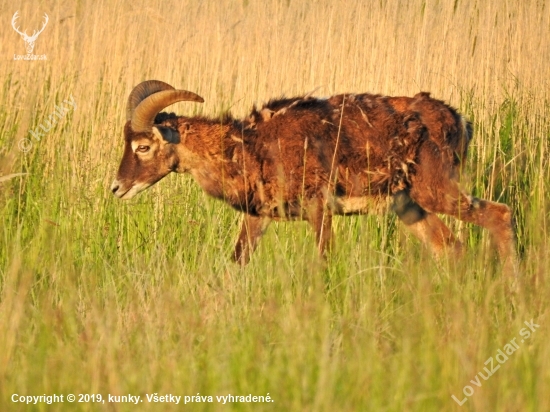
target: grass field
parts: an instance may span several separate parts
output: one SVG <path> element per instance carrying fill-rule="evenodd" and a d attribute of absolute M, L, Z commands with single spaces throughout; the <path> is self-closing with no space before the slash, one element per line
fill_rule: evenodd
<path fill-rule="evenodd" d="M 550 221 L 550 6 L 538 0 L 446 1 L 427 0 L 354 2 L 333 0 L 69 1 L 1 2 L 0 135 L 0 411 L 135 411 L 139 410 L 250 411 L 550 411 L 549 225 Z M 171 175 L 130 202 L 119 201 L 108 191 L 122 153 L 126 98 L 133 86 L 145 79 L 159 79 L 204 96 L 205 104 L 179 103 L 171 108 L 179 113 L 218 116 L 229 108 L 235 116 L 244 116 L 253 105 L 273 97 L 315 92 L 321 96 L 350 91 L 411 95 L 423 90 L 456 106 L 474 122 L 475 132 L 463 182 L 476 196 L 506 203 L 514 209 L 521 272 L 518 292 L 511 293 L 485 232 L 479 228 L 448 221 L 468 247 L 462 262 L 436 261 L 391 215 L 338 218 L 335 223 L 336 247 L 326 267 L 318 259 L 312 232 L 304 223 L 272 224 L 247 268 L 236 267 L 229 259 L 241 216 L 220 202 L 208 198 L 189 176 Z M 25 52 L 25 44 L 9 23 L 18 9 L 20 30 L 39 29 L 45 11 L 50 22 L 36 40 L 34 54 L 48 56 L 42 61 L 13 60 Z M 64 403 L 28 405 L 12 401 L 20 396 L 64 394 Z M 269 396 L 273 403 L 219 402 L 215 396 Z M 61 105 L 66 109 L 62 118 L 37 140 L 36 132 Z M 109 395 L 141 395 L 140 405 L 109 402 Z M 147 394 L 183 396 L 178 404 L 148 402 Z M 78 402 L 79 394 L 100 394 L 104 402 Z M 67 394 L 77 395 L 76 402 L 69 405 Z"/>

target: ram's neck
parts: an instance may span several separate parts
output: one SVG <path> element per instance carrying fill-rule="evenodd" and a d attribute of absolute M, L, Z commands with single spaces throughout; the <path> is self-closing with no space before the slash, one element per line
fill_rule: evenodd
<path fill-rule="evenodd" d="M 179 172 L 189 172 L 209 195 L 224 200 L 237 209 L 246 210 L 248 195 L 252 190 L 248 178 L 250 169 L 257 167 L 255 162 L 249 154 L 246 142 L 251 132 L 246 130 L 241 122 L 232 119 L 216 120 L 204 118 L 180 118 L 178 128 L 180 135 L 180 142 L 178 146 Z M 243 173 L 246 168 L 248 173 Z"/>

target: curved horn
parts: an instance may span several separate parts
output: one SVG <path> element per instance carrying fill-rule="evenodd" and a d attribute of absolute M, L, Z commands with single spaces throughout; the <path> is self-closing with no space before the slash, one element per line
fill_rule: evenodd
<path fill-rule="evenodd" d="M 141 132 L 150 131 L 156 116 L 161 110 L 170 105 L 182 101 L 187 101 L 204 102 L 204 99 L 198 95 L 192 92 L 183 90 L 163 90 L 152 94 L 147 97 L 136 107 L 131 116 L 131 123 L 132 129 L 136 132 Z"/>
<path fill-rule="evenodd" d="M 164 82 L 156 80 L 149 80 L 141 83 L 134 87 L 134 88 L 130 94 L 128 99 L 126 111 L 126 121 L 131 120 L 134 111 L 141 102 L 146 98 L 152 94 L 165 90 L 176 90 L 172 86 Z"/>

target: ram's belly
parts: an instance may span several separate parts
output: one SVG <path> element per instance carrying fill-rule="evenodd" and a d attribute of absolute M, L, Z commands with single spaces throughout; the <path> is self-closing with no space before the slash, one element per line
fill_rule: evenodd
<path fill-rule="evenodd" d="M 390 209 L 393 201 L 391 196 L 365 196 L 363 197 L 334 197 L 330 199 L 326 205 L 333 215 L 379 214 L 386 214 Z M 278 220 L 298 220 L 307 219 L 312 212 L 315 213 L 314 206 L 315 203 L 309 202 L 305 205 L 296 199 L 294 202 L 266 202 L 252 209 L 239 209 L 243 211 L 251 210 L 251 214 Z"/>
<path fill-rule="evenodd" d="M 383 214 L 389 211 L 391 206 L 392 198 L 391 196 L 367 196 L 363 197 L 338 197 L 334 200 L 332 209 L 333 213 L 339 215 L 362 214 Z"/>

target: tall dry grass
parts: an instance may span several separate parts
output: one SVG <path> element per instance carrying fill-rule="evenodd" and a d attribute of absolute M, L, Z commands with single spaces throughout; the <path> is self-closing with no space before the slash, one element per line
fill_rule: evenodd
<path fill-rule="evenodd" d="M 2 2 L 0 140 L 0 410 L 46 410 L 46 405 L 25 406 L 11 401 L 12 394 L 32 395 L 81 393 L 120 394 L 172 393 L 179 395 L 270 394 L 275 403 L 243 404 L 193 403 L 188 410 L 335 410 L 426 411 L 457 410 L 541 411 L 550 409 L 549 385 L 548 308 L 549 133 L 550 11 L 541 1 L 372 1 L 213 1 L 82 1 Z M 411 95 L 424 89 L 456 106 L 473 120 L 476 130 L 464 183 L 478 196 L 508 203 L 515 209 L 522 274 L 520 292 L 511 296 L 482 230 L 451 222 L 469 248 L 463 262 L 436 262 L 390 217 L 341 218 L 336 221 L 337 248 L 327 268 L 317 262 L 312 234 L 303 223 L 272 225 L 249 267 L 241 270 L 228 260 L 240 215 L 205 196 L 188 177 L 170 176 L 129 204 L 115 200 L 108 191 L 121 155 L 125 102 L 130 89 L 139 81 L 155 78 L 203 95 L 205 104 L 179 103 L 172 108 L 181 113 L 216 116 L 228 109 L 243 117 L 255 102 L 317 90 L 318 96 L 348 91 Z M 540 327 L 481 388 L 469 382 L 532 318 Z M 9 24 L 18 9 L 20 27 L 32 34 L 46 11 L 51 21 L 37 40 L 34 54 L 47 54 L 46 61 L 13 61 L 13 54 L 24 54 L 24 43 Z M 51 406 L 47 410 L 177 410 L 182 405 L 64 403 Z M 78 105 L 38 142 L 30 134 L 70 95 Z M 461 408 L 450 397 L 461 398 L 464 385 L 473 386 L 474 393 Z M 20 139 L 30 139 L 33 148 L 24 154 L 17 148 Z"/>

